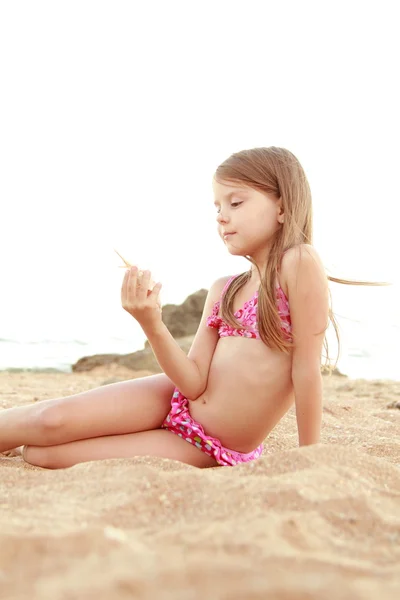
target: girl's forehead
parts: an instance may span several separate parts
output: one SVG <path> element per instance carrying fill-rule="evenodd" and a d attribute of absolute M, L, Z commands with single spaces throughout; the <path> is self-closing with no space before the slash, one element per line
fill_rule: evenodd
<path fill-rule="evenodd" d="M 214 191 L 223 196 L 229 194 L 233 192 L 249 192 L 253 189 L 241 183 L 232 182 L 224 181 L 219 181 L 213 180 L 213 187 Z"/>

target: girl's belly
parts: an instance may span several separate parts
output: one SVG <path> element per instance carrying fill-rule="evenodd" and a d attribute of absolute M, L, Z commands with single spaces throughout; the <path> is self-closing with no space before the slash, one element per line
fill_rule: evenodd
<path fill-rule="evenodd" d="M 225 447 L 242 452 L 250 452 L 261 443 L 293 403 L 293 389 L 291 381 L 291 356 L 270 349 L 260 340 L 237 337 L 227 337 L 219 340 L 211 363 L 206 391 L 194 401 L 189 400 L 189 406 L 192 417 L 201 424 L 208 435 L 218 438 Z"/>

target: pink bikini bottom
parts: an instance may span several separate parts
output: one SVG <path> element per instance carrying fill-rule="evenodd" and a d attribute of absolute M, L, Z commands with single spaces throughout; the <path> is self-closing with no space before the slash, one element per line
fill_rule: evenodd
<path fill-rule="evenodd" d="M 175 388 L 171 401 L 171 409 L 161 426 L 162 427 L 178 435 L 204 452 L 208 455 L 214 457 L 217 462 L 222 466 L 232 466 L 254 460 L 261 456 L 263 448 L 263 443 L 250 453 L 244 453 L 238 452 L 225 448 L 218 439 L 206 435 L 202 425 L 196 422 L 191 416 L 189 410 L 188 401 L 186 397 L 182 395 L 178 388 Z"/>

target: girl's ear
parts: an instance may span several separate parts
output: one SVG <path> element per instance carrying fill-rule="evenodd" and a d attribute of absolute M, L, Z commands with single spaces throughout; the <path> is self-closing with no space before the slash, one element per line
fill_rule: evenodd
<path fill-rule="evenodd" d="M 277 216 L 279 223 L 283 223 L 284 219 L 284 213 L 281 198 L 279 198 L 278 207 L 278 214 Z"/>

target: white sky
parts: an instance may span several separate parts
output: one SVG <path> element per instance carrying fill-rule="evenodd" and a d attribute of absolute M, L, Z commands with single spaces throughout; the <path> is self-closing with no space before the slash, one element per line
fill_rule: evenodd
<path fill-rule="evenodd" d="M 162 301 L 179 302 L 198 288 L 209 287 L 214 278 L 242 271 L 250 265 L 243 259 L 231 257 L 217 236 L 211 184 L 214 169 L 233 152 L 246 148 L 274 145 L 288 148 L 298 157 L 307 174 L 313 193 L 315 244 L 331 274 L 340 277 L 398 281 L 399 151 L 398 35 L 396 2 L 248 1 L 179 2 L 75 1 L 61 2 L 36 0 L 0 3 L 0 175 L 1 222 L 0 253 L 1 278 L 0 327 L 11 332 L 17 323 L 64 321 L 71 324 L 79 317 L 96 328 L 108 319 L 127 324 L 118 300 L 122 275 L 113 247 L 163 281 Z M 390 320 L 398 309 L 385 291 L 335 286 L 336 311 L 354 316 L 382 312 L 381 297 Z"/>

